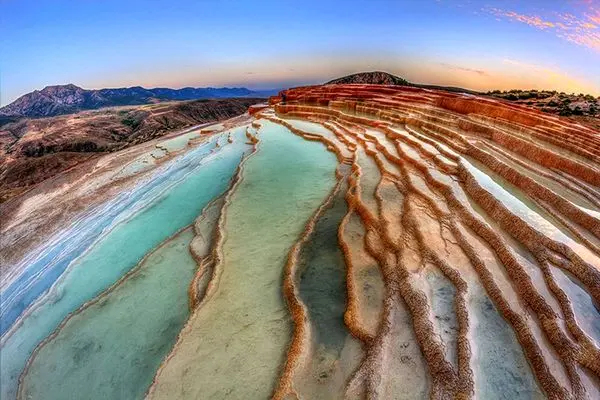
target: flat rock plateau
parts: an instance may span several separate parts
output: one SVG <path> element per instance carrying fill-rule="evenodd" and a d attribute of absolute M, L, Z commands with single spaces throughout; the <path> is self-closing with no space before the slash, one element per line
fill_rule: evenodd
<path fill-rule="evenodd" d="M 1 347 L 1 399 L 265 399 L 600 399 L 600 131 L 575 121 L 493 97 L 398 85 L 347 84 L 341 83 L 288 89 L 236 118 L 148 139 L 81 163 L 2 204 Z M 21 151 L 33 151 L 30 144 L 16 142 Z"/>

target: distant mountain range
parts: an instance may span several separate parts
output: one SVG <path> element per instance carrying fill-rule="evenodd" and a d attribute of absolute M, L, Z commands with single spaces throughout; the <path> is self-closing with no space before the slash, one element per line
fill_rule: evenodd
<path fill-rule="evenodd" d="M 45 117 L 74 113 L 80 111 L 113 106 L 140 105 L 164 101 L 226 98 L 243 97 L 266 97 L 276 94 L 278 90 L 262 91 L 255 91 L 244 88 L 214 88 L 210 87 L 204 88 L 196 88 L 188 87 L 180 89 L 162 88 L 147 89 L 139 86 L 127 88 L 88 90 L 72 84 L 49 86 L 24 95 L 5 107 L 0 108 L 0 116 Z"/>

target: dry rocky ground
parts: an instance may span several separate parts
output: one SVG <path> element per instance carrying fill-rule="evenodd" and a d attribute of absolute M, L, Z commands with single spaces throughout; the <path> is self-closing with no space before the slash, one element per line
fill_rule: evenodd
<path fill-rule="evenodd" d="M 0 203 L 24 192 L 44 180 L 90 159 L 106 153 L 120 150 L 161 136 L 168 132 L 182 129 L 209 122 L 227 119 L 245 113 L 249 106 L 264 100 L 257 98 L 238 98 L 234 99 L 202 100 L 163 103 L 138 106 L 116 107 L 46 118 L 13 120 L 0 126 Z"/>

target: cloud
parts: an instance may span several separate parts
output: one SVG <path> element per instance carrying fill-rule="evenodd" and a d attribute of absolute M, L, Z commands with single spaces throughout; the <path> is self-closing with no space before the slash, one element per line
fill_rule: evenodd
<path fill-rule="evenodd" d="M 600 52 L 600 32 L 587 33 L 583 34 L 579 32 L 567 32 L 557 35 L 573 43 L 593 49 Z"/>
<path fill-rule="evenodd" d="M 580 16 L 575 15 L 571 13 L 555 13 L 552 18 L 533 15 L 522 14 L 514 11 L 504 10 L 496 8 L 487 8 L 483 10 L 494 15 L 499 18 L 526 24 L 540 30 L 553 32 L 558 37 L 578 45 L 600 52 L 600 11 L 592 6 L 593 2 L 586 2 L 587 6 L 587 11 Z"/>
<path fill-rule="evenodd" d="M 544 20 L 538 16 L 532 16 L 521 14 L 511 11 L 507 11 L 495 8 L 489 8 L 490 12 L 499 17 L 505 17 L 511 20 L 514 20 L 537 28 L 542 30 L 556 27 L 556 24 L 552 22 Z"/>
<path fill-rule="evenodd" d="M 478 74 L 479 75 L 487 75 L 487 71 L 469 68 L 468 68 L 455 65 L 446 63 L 437 63 L 440 65 L 450 69 L 461 71 Z"/>
<path fill-rule="evenodd" d="M 587 17 L 589 21 L 591 21 L 596 24 L 600 25 L 600 10 L 592 10 L 593 13 L 591 14 L 586 14 Z"/>

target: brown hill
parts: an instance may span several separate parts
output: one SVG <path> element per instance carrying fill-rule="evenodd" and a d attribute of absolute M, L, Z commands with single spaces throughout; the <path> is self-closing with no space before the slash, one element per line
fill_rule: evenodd
<path fill-rule="evenodd" d="M 392 85 L 412 85 L 406 80 L 386 72 L 378 71 L 373 71 L 371 72 L 365 72 L 357 73 L 346 76 L 329 81 L 325 84 L 369 84 Z"/>
<path fill-rule="evenodd" d="M 39 119 L 23 119 L 0 127 L 0 203 L 25 191 L 40 182 L 91 158 L 107 152 L 116 151 L 163 135 L 168 132 L 185 128 L 204 123 L 226 119 L 245 113 L 250 105 L 263 101 L 257 98 L 238 98 L 234 99 L 204 100 L 165 103 L 133 107 L 108 108 L 96 111 L 86 111 L 75 114 Z"/>

